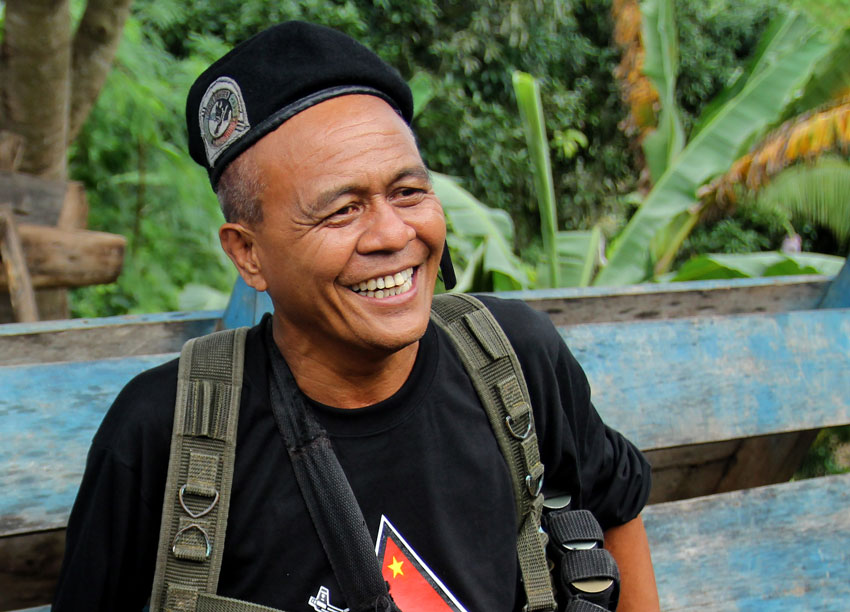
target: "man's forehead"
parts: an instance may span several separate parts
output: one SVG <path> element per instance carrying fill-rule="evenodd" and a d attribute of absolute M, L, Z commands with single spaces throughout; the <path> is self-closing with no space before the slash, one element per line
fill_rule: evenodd
<path fill-rule="evenodd" d="M 250 149 L 262 166 L 288 157 L 308 162 L 321 163 L 345 162 L 349 159 L 368 152 L 374 147 L 385 147 L 396 145 L 391 155 L 399 158 L 397 163 L 407 166 L 417 165 L 410 160 L 422 161 L 413 132 L 408 125 L 391 106 L 379 98 L 368 95 L 347 95 L 322 102 L 304 110 L 261 139 Z"/>

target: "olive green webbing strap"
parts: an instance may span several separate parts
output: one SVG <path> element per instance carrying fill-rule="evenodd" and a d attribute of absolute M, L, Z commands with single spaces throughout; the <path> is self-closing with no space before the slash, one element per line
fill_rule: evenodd
<path fill-rule="evenodd" d="M 539 529 L 543 498 L 541 494 L 543 472 L 526 382 L 515 353 L 503 331 L 487 308 L 477 299 L 465 294 L 444 294 L 435 297 L 432 307 L 432 320 L 449 334 L 484 406 L 496 438 L 510 470 L 517 510 L 518 530 L 517 552 L 529 611 L 556 609 L 547 560 L 545 555 L 546 535 Z"/>
<path fill-rule="evenodd" d="M 216 592 L 223 553 L 234 466 L 237 429 L 244 361 L 244 349 L 247 327 L 215 333 L 188 341 L 184 346 L 180 357 L 171 447 L 155 574 L 150 606 L 151 612 L 281 612 L 272 608 L 217 596 Z"/>

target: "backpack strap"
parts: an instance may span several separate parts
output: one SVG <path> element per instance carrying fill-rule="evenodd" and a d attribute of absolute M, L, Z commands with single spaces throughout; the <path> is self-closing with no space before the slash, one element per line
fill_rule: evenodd
<path fill-rule="evenodd" d="M 399 612 L 390 594 L 375 552 L 375 546 L 358 502 L 337 457 L 327 433 L 308 410 L 303 393 L 298 388 L 294 377 L 273 339 L 270 325 L 268 325 L 268 340 L 273 376 L 269 384 L 272 409 L 279 432 L 284 441 L 302 497 L 338 583 L 348 609 L 352 612 Z"/>
<path fill-rule="evenodd" d="M 150 606 L 152 612 L 281 612 L 272 608 L 217 596 L 216 592 L 223 553 L 234 466 L 237 428 L 244 363 L 244 346 L 248 327 L 214 333 L 187 341 L 180 356 L 172 438 L 155 573 Z"/>
<path fill-rule="evenodd" d="M 542 493 L 543 471 L 526 382 L 516 355 L 501 327 L 487 308 L 478 299 L 466 294 L 444 294 L 434 296 L 431 319 L 450 336 L 485 409 L 495 436 L 509 468 L 515 498 L 518 526 L 517 552 L 527 600 L 525 611 L 556 610 L 548 565 L 545 554 L 546 538 L 540 527 L 543 498 Z"/>

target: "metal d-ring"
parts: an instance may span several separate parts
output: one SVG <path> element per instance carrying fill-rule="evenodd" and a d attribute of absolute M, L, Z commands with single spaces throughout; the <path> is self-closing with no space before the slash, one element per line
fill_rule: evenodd
<path fill-rule="evenodd" d="M 532 497 L 537 497 L 542 490 L 543 482 L 543 474 L 537 480 L 535 485 L 535 479 L 528 473 L 525 479 L 526 486 L 528 490 Z"/>
<path fill-rule="evenodd" d="M 184 496 L 187 486 L 185 483 L 180 489 L 178 494 L 179 502 L 184 511 L 188 513 L 191 517 L 196 519 L 204 516 L 213 510 L 219 499 L 219 493 L 216 489 L 213 501 L 206 508 L 198 513 L 194 512 L 188 508 L 184 500 Z"/>
<path fill-rule="evenodd" d="M 211 541 L 207 531 L 197 523 L 193 523 L 184 527 L 177 532 L 173 540 L 172 549 L 173 554 L 177 555 L 177 542 L 181 535 L 192 529 L 198 529 L 204 538 L 206 549 L 205 558 L 209 558 L 211 554 Z"/>
<path fill-rule="evenodd" d="M 515 424 L 513 419 L 511 415 L 507 415 L 505 419 L 506 424 L 509 432 L 513 437 L 519 440 L 523 440 L 527 438 L 531 431 L 532 427 L 532 419 L 529 417 L 525 432 L 521 433 L 517 433 L 515 429 Z"/>

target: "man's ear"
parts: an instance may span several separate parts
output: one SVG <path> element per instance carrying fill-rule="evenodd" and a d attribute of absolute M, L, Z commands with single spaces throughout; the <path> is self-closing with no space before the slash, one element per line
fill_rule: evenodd
<path fill-rule="evenodd" d="M 223 223 L 219 230 L 219 237 L 222 248 L 233 262 L 244 281 L 257 291 L 265 291 L 267 287 L 258 255 L 254 232 L 240 223 Z"/>

